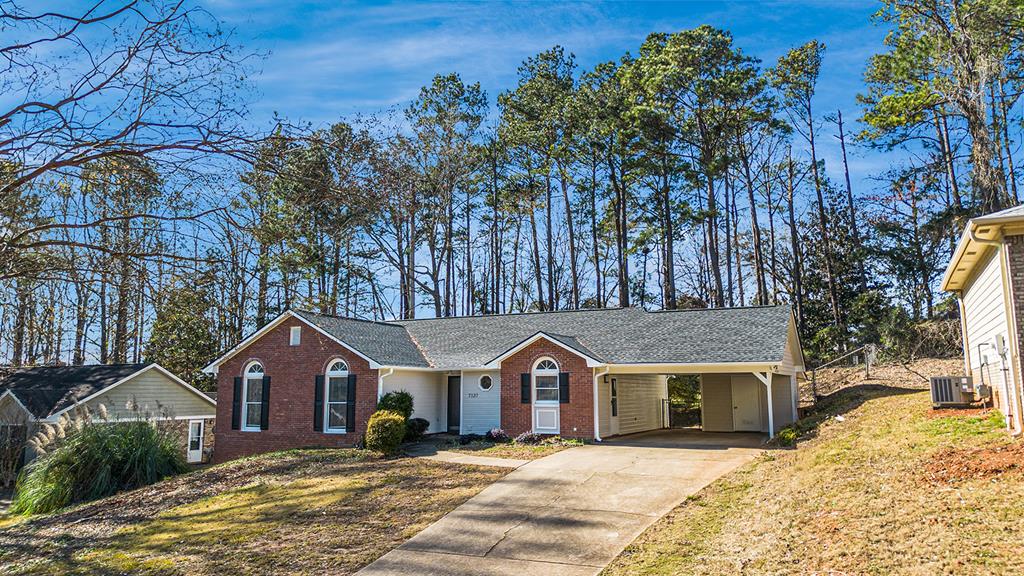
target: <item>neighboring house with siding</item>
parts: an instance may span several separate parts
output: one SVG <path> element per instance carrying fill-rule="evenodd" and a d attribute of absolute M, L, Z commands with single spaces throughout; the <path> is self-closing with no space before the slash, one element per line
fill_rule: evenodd
<path fill-rule="evenodd" d="M 956 294 L 959 302 L 965 373 L 973 377 L 975 385 L 984 384 L 991 386 L 994 404 L 1005 416 L 1007 428 L 1015 435 L 1022 433 L 1022 399 L 1024 395 L 1021 360 L 1024 322 L 1024 205 L 970 219 L 955 249 L 942 281 L 941 288 Z"/>
<path fill-rule="evenodd" d="M 162 426 L 173 426 L 181 437 L 182 449 L 190 462 L 208 461 L 211 455 L 216 411 L 216 402 L 156 363 L 144 364 L 28 367 L 16 370 L 0 380 L 0 426 L 24 426 L 28 435 L 33 434 L 41 424 L 58 422 L 63 416 L 83 407 L 95 415 L 102 404 L 110 422 L 144 416 Z"/>
<path fill-rule="evenodd" d="M 667 376 L 692 373 L 701 377 L 703 419 L 708 431 L 751 431 L 772 434 L 797 419 L 797 375 L 805 369 L 793 314 L 788 306 L 650 312 L 634 308 L 571 311 L 375 322 L 297 311 L 285 311 L 204 369 L 218 378 L 217 462 L 266 451 L 308 446 L 352 446 L 360 441 L 379 397 L 388 392 L 405 390 L 414 396 L 414 416 L 429 421 L 428 433 L 481 434 L 498 427 L 513 435 L 528 431 L 594 440 L 666 427 Z"/>

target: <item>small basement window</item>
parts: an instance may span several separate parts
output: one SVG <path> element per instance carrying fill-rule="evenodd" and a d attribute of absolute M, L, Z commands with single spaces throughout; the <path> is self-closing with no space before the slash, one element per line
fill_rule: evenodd
<path fill-rule="evenodd" d="M 491 376 L 487 375 L 483 375 L 480 379 L 479 384 L 480 388 L 484 391 L 490 390 L 493 384 Z"/>
<path fill-rule="evenodd" d="M 294 326 L 290 328 L 290 335 L 289 346 L 299 346 L 301 342 L 301 326 Z"/>

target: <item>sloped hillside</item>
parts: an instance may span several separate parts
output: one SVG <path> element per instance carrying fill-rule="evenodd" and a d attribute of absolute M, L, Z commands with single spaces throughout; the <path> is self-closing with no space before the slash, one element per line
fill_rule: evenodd
<path fill-rule="evenodd" d="M 928 393 L 914 373 L 937 373 L 931 363 L 917 363 L 908 367 L 876 371 L 881 381 L 847 388 L 822 401 L 818 412 L 805 421 L 806 431 L 796 449 L 777 449 L 716 482 L 669 514 L 634 542 L 604 573 L 609 575 L 664 574 L 709 575 L 757 574 L 1009 574 L 1024 571 L 1024 444 L 1005 435 L 1002 414 L 985 410 L 931 411 Z"/>

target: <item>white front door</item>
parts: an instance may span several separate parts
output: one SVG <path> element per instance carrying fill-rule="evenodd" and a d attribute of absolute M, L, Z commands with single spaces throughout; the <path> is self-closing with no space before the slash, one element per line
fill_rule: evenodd
<path fill-rule="evenodd" d="M 553 361 L 542 360 L 535 368 L 533 372 L 533 432 L 540 434 L 560 434 L 559 372 Z"/>
<path fill-rule="evenodd" d="M 198 463 L 202 461 L 204 426 L 203 420 L 190 420 L 188 428 L 187 461 L 190 463 Z"/>
<path fill-rule="evenodd" d="M 753 376 L 748 377 L 742 376 L 733 376 L 731 380 L 733 408 L 733 431 L 762 432 L 760 400 L 760 383 L 755 380 Z"/>

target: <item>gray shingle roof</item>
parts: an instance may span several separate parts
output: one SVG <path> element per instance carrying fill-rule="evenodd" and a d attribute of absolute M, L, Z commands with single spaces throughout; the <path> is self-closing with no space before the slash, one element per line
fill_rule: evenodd
<path fill-rule="evenodd" d="M 145 368 L 149 364 L 121 364 L 115 365 L 57 366 L 43 366 L 19 369 L 5 377 L 0 383 L 0 395 L 7 389 L 37 418 L 44 418 L 71 406 L 85 398 Z"/>
<path fill-rule="evenodd" d="M 650 312 L 635 308 L 571 311 L 397 321 L 389 323 L 404 326 L 434 368 L 455 369 L 482 365 L 541 331 L 603 362 L 620 364 L 637 363 L 695 363 L 780 362 L 783 356 L 789 329 L 790 309 L 786 306 L 709 309 Z"/>
<path fill-rule="evenodd" d="M 298 315 L 347 344 L 363 355 L 385 366 L 431 367 L 408 333 L 401 325 L 396 324 L 353 319 L 324 315 L 306 311 L 294 311 Z"/>

